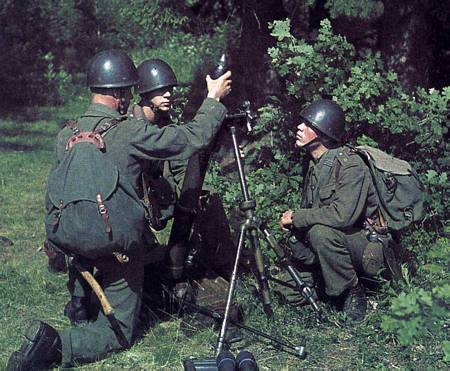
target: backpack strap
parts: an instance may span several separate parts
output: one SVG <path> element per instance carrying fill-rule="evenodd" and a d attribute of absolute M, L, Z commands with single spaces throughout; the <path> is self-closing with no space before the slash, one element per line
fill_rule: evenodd
<path fill-rule="evenodd" d="M 115 127 L 127 118 L 124 115 L 123 117 L 117 118 L 113 118 L 110 120 L 106 121 L 100 125 L 97 124 L 93 133 L 100 134 L 103 138 L 109 130 Z"/>
<path fill-rule="evenodd" d="M 69 120 L 65 123 L 67 127 L 72 130 L 73 134 L 68 140 L 66 144 L 66 151 L 70 150 L 74 145 L 80 143 L 84 142 L 88 142 L 93 144 L 100 150 L 105 150 L 105 144 L 103 138 L 106 133 L 112 128 L 116 126 L 126 118 L 114 118 L 105 122 L 100 125 L 96 124 L 94 131 L 80 131 L 78 125 L 78 121 L 74 120 Z"/>

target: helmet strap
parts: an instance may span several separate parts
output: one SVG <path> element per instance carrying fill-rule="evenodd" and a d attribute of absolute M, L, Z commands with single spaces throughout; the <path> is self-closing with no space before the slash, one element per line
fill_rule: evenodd
<path fill-rule="evenodd" d="M 320 136 L 317 136 L 317 137 L 313 139 L 309 142 L 306 144 L 305 144 L 303 148 L 307 151 L 310 152 L 316 148 L 319 144 L 318 141 L 319 143 Z"/>

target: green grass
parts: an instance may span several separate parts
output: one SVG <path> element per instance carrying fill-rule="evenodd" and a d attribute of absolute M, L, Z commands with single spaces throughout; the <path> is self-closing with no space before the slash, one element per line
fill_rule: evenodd
<path fill-rule="evenodd" d="M 31 319 L 39 318 L 58 328 L 69 326 L 68 320 L 63 315 L 63 308 L 68 298 L 65 275 L 55 275 L 48 272 L 45 254 L 37 251 L 44 241 L 43 204 L 47 176 L 52 164 L 54 138 L 63 121 L 80 113 L 86 101 L 75 97 L 70 106 L 40 109 L 32 114 L 28 113 L 17 119 L 0 120 L 0 235 L 9 238 L 14 242 L 14 246 L 0 246 L 0 370 L 5 366 L 9 356 L 21 343 L 24 330 Z M 332 369 L 428 369 L 445 368 L 437 335 L 429 334 L 427 343 L 409 347 L 401 347 L 394 338 L 380 330 L 381 315 L 386 312 L 386 293 L 380 292 L 370 297 L 370 308 L 367 320 L 362 324 L 349 327 L 341 327 L 332 322 L 318 324 L 310 307 L 295 310 L 275 304 L 276 320 L 268 321 L 257 300 L 252 296 L 247 280 L 239 285 L 238 296 L 246 311 L 246 324 L 296 343 L 304 336 L 306 340 L 307 359 L 301 360 L 275 349 L 268 342 L 244 332 L 244 341 L 233 346 L 234 354 L 245 348 L 253 352 L 262 370 Z M 210 328 L 204 329 L 188 339 L 180 330 L 180 319 L 157 323 L 130 350 L 115 354 L 104 360 L 79 369 L 182 369 L 181 361 L 189 356 L 205 357 L 213 355 L 217 332 Z M 341 319 L 341 314 L 327 308 L 333 321 Z"/>

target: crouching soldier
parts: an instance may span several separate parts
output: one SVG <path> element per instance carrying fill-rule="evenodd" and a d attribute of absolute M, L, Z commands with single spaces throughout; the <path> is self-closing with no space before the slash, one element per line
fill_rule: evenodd
<path fill-rule="evenodd" d="M 91 91 L 91 104 L 85 114 L 69 127 L 64 128 L 57 136 L 55 170 L 63 163 L 70 167 L 70 159 L 84 169 L 88 169 L 91 161 L 78 162 L 73 158 L 74 154 L 80 155 L 80 151 L 71 152 L 84 142 L 94 142 L 104 147 L 78 147 L 92 151 L 101 148 L 111 166 L 118 170 L 114 173 L 102 174 L 102 169 L 90 169 L 93 180 L 102 176 L 113 176 L 121 185 L 126 195 L 133 196 L 140 191 L 142 173 L 146 162 L 160 159 L 175 160 L 186 159 L 209 144 L 219 129 L 226 113 L 226 108 L 218 101 L 229 93 L 230 71 L 215 81 L 207 78 L 208 95 L 192 122 L 182 127 L 171 125 L 161 128 L 145 125 L 134 119 L 127 119 L 126 114 L 132 96 L 131 89 L 138 81 L 137 71 L 132 61 L 124 51 L 110 50 L 96 54 L 90 62 L 87 73 L 88 85 Z M 126 258 L 110 253 L 94 258 L 86 256 L 81 259 L 86 269 L 94 272 L 114 311 L 113 315 L 106 315 L 100 311 L 84 326 L 57 330 L 45 323 L 37 320 L 32 323 L 26 332 L 24 341 L 20 349 L 12 354 L 7 365 L 8 370 L 44 369 L 59 365 L 70 366 L 76 363 L 91 362 L 103 358 L 109 353 L 130 347 L 136 336 L 136 324 L 141 305 L 145 263 L 163 258 L 156 246 L 156 238 L 146 229 L 147 233 L 137 234 L 131 245 L 123 249 L 127 254 Z M 107 201 L 97 197 L 98 207 L 90 210 L 96 210 L 101 233 L 114 239 L 120 229 L 120 221 L 128 222 L 118 217 L 115 223 L 113 210 L 107 210 Z M 53 197 L 47 197 L 46 208 L 60 230 L 62 223 L 71 228 L 84 223 L 98 223 L 94 220 L 64 221 L 65 214 L 77 206 L 51 205 Z M 84 187 L 83 180 L 88 174 L 65 174 L 75 182 L 66 185 L 75 192 Z M 132 203 L 139 211 L 137 225 L 145 225 L 145 215 L 140 200 Z M 78 233 L 80 241 L 89 241 L 89 234 L 97 229 L 88 227 Z M 65 252 L 72 255 L 63 241 L 58 241 L 57 245 Z M 117 210 L 117 216 L 124 215 L 128 210 Z M 53 229 L 47 228 L 47 237 L 51 240 L 53 235 L 49 235 Z M 89 248 L 89 242 L 79 248 Z M 69 144 L 69 139 L 80 144 Z M 124 231 L 125 239 L 129 235 Z M 104 135 L 99 134 L 99 128 Z"/>
<path fill-rule="evenodd" d="M 366 220 L 376 219 L 377 202 L 376 195 L 369 170 L 359 155 L 342 144 L 345 128 L 344 112 L 339 105 L 329 100 L 319 100 L 306 107 L 300 114 L 296 135 L 295 146 L 305 150 L 311 158 L 309 169 L 305 178 L 301 204 L 297 209 L 284 212 L 280 220 L 281 227 L 292 232 L 290 240 L 292 252 L 299 269 L 305 272 L 320 272 L 324 282 L 325 292 L 328 296 L 341 302 L 348 321 L 360 321 L 365 317 L 367 304 L 364 288 L 360 284 L 358 276 L 361 265 L 361 258 L 366 251 L 369 242 L 364 225 Z M 381 250 L 378 254 L 380 267 L 383 261 Z"/>

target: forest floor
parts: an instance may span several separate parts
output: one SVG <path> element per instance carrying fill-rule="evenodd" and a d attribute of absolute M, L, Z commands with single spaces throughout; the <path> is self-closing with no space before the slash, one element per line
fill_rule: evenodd
<path fill-rule="evenodd" d="M 47 176 L 52 165 L 54 140 L 57 132 L 65 120 L 77 116 L 85 102 L 74 102 L 72 107 L 49 108 L 37 110 L 12 119 L 0 120 L 0 235 L 9 239 L 14 243 L 10 247 L 4 239 L 0 242 L 0 369 L 4 368 L 11 352 L 17 349 L 22 341 L 24 330 L 31 319 L 38 318 L 59 329 L 69 326 L 69 321 L 63 314 L 63 308 L 69 298 L 65 274 L 53 274 L 47 271 L 47 257 L 39 250 L 45 238 L 43 219 L 44 213 L 43 205 Z M 243 332 L 243 341 L 233 344 L 232 350 L 235 355 L 242 349 L 248 349 L 253 353 L 261 370 L 336 369 L 427 369 L 446 368 L 438 348 L 432 343 L 406 347 L 399 345 L 393 336 L 389 336 L 380 329 L 381 318 L 386 311 L 386 284 L 368 296 L 370 305 L 367 319 L 359 325 L 345 326 L 339 324 L 343 318 L 341 314 L 326 306 L 331 321 L 319 324 L 311 307 L 305 307 L 296 310 L 274 303 L 275 319 L 268 321 L 257 299 L 253 297 L 249 288 L 242 281 L 239 285 L 238 299 L 244 307 L 246 324 L 296 344 L 305 338 L 307 355 L 303 360 L 278 349 L 262 338 Z M 114 354 L 106 359 L 78 368 L 95 370 L 106 369 L 182 369 L 182 361 L 190 356 L 201 358 L 213 356 L 217 337 L 217 328 L 199 328 L 193 336 L 188 337 L 180 330 L 180 319 L 173 316 L 172 320 L 155 323 L 129 350 Z"/>

